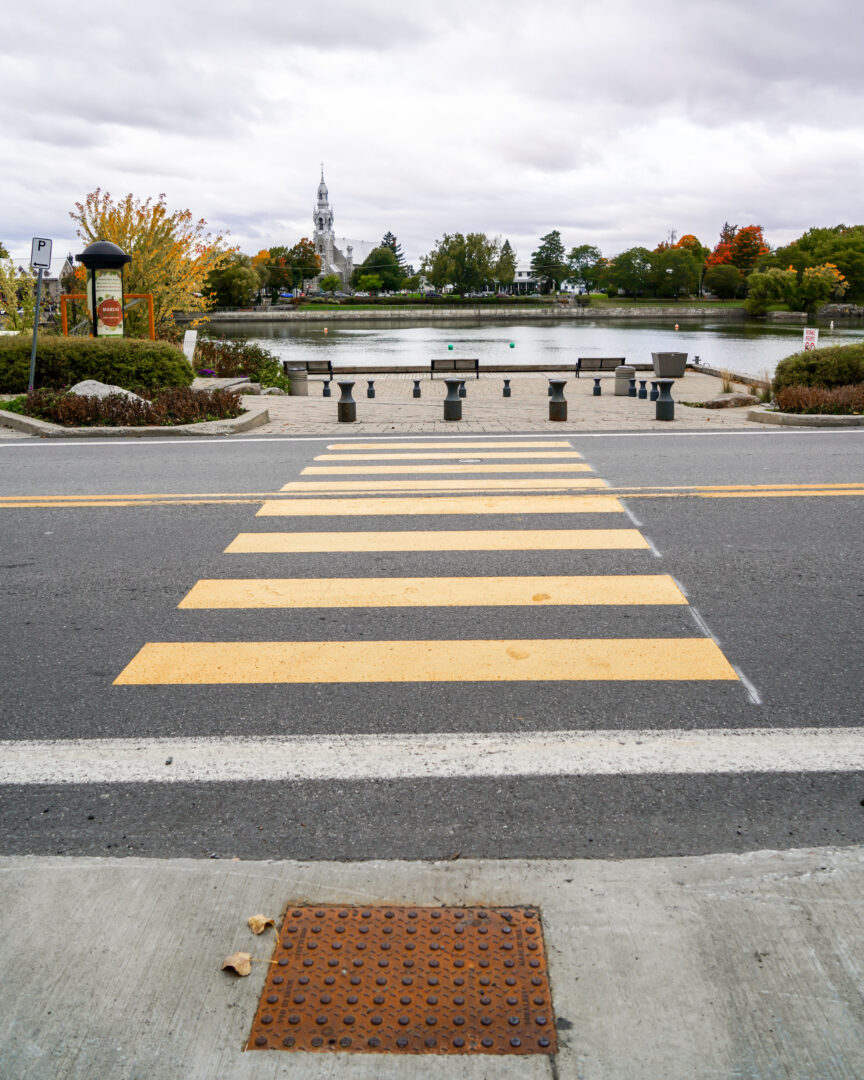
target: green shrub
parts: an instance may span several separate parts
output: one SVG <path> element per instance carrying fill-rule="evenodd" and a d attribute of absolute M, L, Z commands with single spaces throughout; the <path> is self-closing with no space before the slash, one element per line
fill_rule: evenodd
<path fill-rule="evenodd" d="M 606 289 L 606 294 L 608 298 L 613 298 L 618 296 L 618 287 L 614 284 L 609 284 Z"/>
<path fill-rule="evenodd" d="M 775 394 L 786 387 L 794 385 L 833 388 L 864 383 L 864 342 L 845 346 L 832 346 L 807 352 L 797 353 L 782 360 L 777 367 L 773 384 Z"/>
<path fill-rule="evenodd" d="M 198 391 L 178 387 L 139 392 L 149 396 L 140 401 L 115 393 L 102 398 L 73 394 L 63 391 L 42 388 L 15 400 L 13 410 L 35 418 L 70 427 L 95 426 L 162 426 L 191 423 L 237 417 L 242 411 L 240 396 L 231 390 L 218 389 Z"/>
<path fill-rule="evenodd" d="M 776 400 L 778 408 L 783 412 L 805 414 L 829 414 L 852 415 L 864 413 L 864 383 L 828 389 L 819 387 L 795 385 L 786 387 L 777 393 Z"/>
<path fill-rule="evenodd" d="M 198 341 L 196 349 L 196 369 L 213 371 L 217 377 L 229 378 L 243 376 L 266 387 L 277 387 L 287 392 L 290 388 L 290 379 L 285 375 L 281 362 L 277 356 L 259 345 L 245 341 L 212 339 L 203 339 Z"/>
<path fill-rule="evenodd" d="M 37 342 L 35 381 L 37 386 L 51 388 L 67 387 L 85 379 L 92 379 L 126 388 L 137 386 L 152 389 L 171 386 L 189 386 L 194 375 L 182 351 L 167 342 L 119 338 L 105 338 L 97 339 L 44 335 L 39 335 Z M 32 339 L 31 335 L 0 336 L 0 393 L 19 393 L 27 390 Z"/>

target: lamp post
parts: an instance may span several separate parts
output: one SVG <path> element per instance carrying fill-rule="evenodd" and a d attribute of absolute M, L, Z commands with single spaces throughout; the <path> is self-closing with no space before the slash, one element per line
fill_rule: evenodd
<path fill-rule="evenodd" d="M 74 257 L 86 267 L 88 273 L 86 289 L 87 303 L 91 321 L 93 336 L 124 336 L 123 301 L 123 268 L 133 258 L 116 245 L 106 241 L 96 241 Z"/>

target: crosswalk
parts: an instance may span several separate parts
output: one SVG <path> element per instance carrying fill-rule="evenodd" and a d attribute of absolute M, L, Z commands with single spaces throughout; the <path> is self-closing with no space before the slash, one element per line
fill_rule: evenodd
<path fill-rule="evenodd" d="M 578 570 L 578 552 L 650 554 L 650 544 L 626 517 L 620 498 L 603 493 L 606 483 L 566 440 L 501 442 L 434 442 L 338 442 L 304 468 L 300 480 L 285 482 L 280 499 L 264 499 L 258 518 L 328 517 L 333 523 L 328 531 L 279 530 L 239 533 L 224 551 L 232 556 L 262 554 L 290 556 L 302 553 L 399 553 L 398 575 L 356 576 L 344 572 L 333 576 L 227 577 L 200 579 L 177 605 L 183 611 L 350 610 L 376 611 L 445 609 L 453 615 L 464 609 L 552 609 L 553 632 L 566 611 L 588 608 L 586 627 L 590 628 L 592 610 L 688 607 L 687 597 L 670 574 L 642 573 L 454 574 L 410 572 L 420 553 L 558 551 L 563 561 Z M 145 643 L 114 681 L 122 686 L 293 684 L 528 683 L 738 682 L 740 677 L 711 636 L 694 619 L 692 635 L 659 636 L 647 626 L 644 634 L 525 635 L 380 638 L 360 640 L 174 641 Z M 434 528 L 401 530 L 404 517 L 434 518 Z M 518 527 L 483 527 L 486 515 L 513 520 Z M 474 528 L 445 528 L 456 516 L 478 519 Z M 358 516 L 385 527 L 357 530 L 352 525 Z M 596 527 L 573 527 L 586 516 L 602 515 Z M 543 528 L 548 515 L 556 515 L 566 527 Z M 322 482 L 318 476 L 335 474 L 357 478 Z M 607 528 L 605 517 L 614 515 L 617 527 Z M 527 480 L 525 472 L 544 474 Z M 459 460 L 442 464 L 442 456 Z"/>

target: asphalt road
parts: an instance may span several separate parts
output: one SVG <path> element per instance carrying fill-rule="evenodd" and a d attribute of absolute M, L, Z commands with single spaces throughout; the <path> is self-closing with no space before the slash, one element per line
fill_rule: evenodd
<path fill-rule="evenodd" d="M 862 638 L 864 488 L 852 496 L 826 492 L 826 485 L 864 485 L 864 432 L 759 432 L 713 435 L 637 434 L 568 437 L 631 515 L 596 513 L 283 517 L 255 516 L 263 501 L 300 476 L 333 439 L 246 438 L 224 441 L 9 441 L 0 450 L 0 568 L 3 572 L 0 740 L 73 740 L 86 769 L 88 740 L 443 734 L 466 739 L 487 733 L 688 731 L 860 727 L 864 694 Z M 9 783 L 0 786 L 0 851 L 14 853 L 325 859 L 485 857 L 638 857 L 860 843 L 864 836 L 864 776 L 854 771 L 699 771 L 682 773 L 405 777 L 276 781 L 225 777 L 192 781 Z M 148 642 L 206 643 L 536 640 L 594 640 L 707 638 L 741 678 L 545 679 L 529 681 L 405 681 L 114 685 L 114 681 Z M 367 577 L 371 578 L 671 574 L 689 601 L 678 605 L 485 606 L 178 609 L 199 579 Z M 601 529 L 638 528 L 651 550 L 370 551 L 345 554 L 225 554 L 239 533 L 358 530 Z M 466 471 L 484 451 L 465 450 Z M 713 489 L 738 485 L 731 498 Z"/>

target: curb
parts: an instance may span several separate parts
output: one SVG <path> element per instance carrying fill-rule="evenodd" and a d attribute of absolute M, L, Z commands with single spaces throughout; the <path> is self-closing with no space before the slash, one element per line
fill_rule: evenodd
<path fill-rule="evenodd" d="M 270 422 L 269 412 L 266 408 L 247 412 L 237 418 L 193 424 L 155 427 L 95 427 L 68 428 L 0 409 L 0 427 L 7 426 L 24 433 L 45 438 L 162 437 L 187 436 L 209 436 L 232 435 L 255 429 Z"/>
<path fill-rule="evenodd" d="M 790 414 L 770 411 L 763 408 L 757 408 L 749 411 L 746 419 L 757 423 L 799 427 L 822 427 L 826 428 L 843 427 L 857 427 L 864 426 L 864 416 L 840 415 Z"/>

